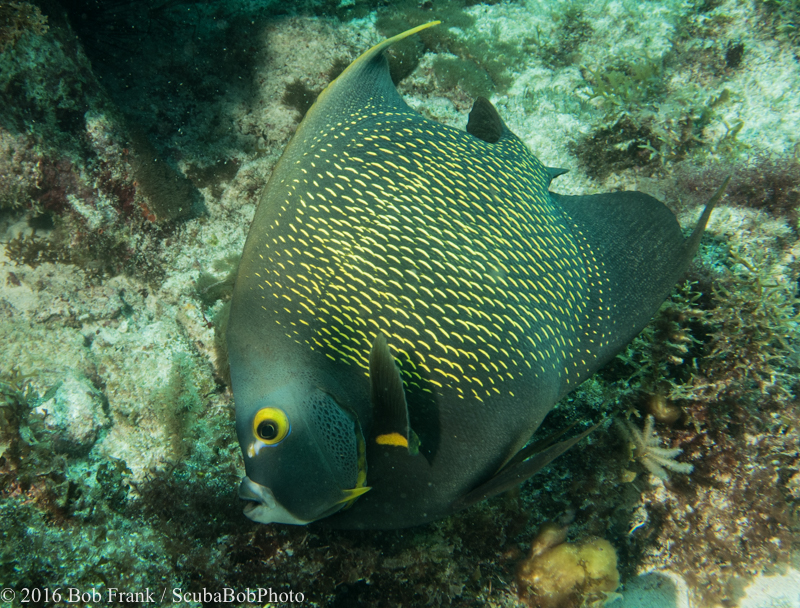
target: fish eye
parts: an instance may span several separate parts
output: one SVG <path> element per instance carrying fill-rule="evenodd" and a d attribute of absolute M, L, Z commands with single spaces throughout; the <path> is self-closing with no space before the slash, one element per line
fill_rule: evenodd
<path fill-rule="evenodd" d="M 276 408 L 264 408 L 257 412 L 253 422 L 253 431 L 256 437 L 266 445 L 275 445 L 279 443 L 288 435 L 291 428 L 286 414 L 280 409 Z"/>

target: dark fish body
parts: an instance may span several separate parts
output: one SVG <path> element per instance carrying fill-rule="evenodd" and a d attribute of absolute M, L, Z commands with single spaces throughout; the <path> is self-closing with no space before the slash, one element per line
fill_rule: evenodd
<path fill-rule="evenodd" d="M 259 206 L 246 243 L 234 291 L 228 341 L 239 438 L 248 472 L 239 495 L 255 503 L 245 511 L 256 521 L 302 523 L 326 517 L 331 525 L 356 528 L 387 528 L 413 525 L 436 519 L 528 477 L 537 466 L 513 461 L 555 403 L 610 359 L 644 327 L 692 259 L 710 208 L 691 238 L 685 241 L 673 214 L 657 200 L 636 191 L 571 198 L 548 192 L 553 175 L 502 122 L 487 100 L 477 101 L 466 133 L 431 121 L 407 107 L 393 87 L 382 52 L 391 40 L 368 51 L 326 89 L 305 118 L 275 170 Z"/>

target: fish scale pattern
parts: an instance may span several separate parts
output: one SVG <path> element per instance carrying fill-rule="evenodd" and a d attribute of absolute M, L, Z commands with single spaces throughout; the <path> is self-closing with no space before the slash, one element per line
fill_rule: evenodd
<path fill-rule="evenodd" d="M 587 240 L 550 198 L 548 170 L 510 132 L 494 145 L 407 111 L 378 111 L 382 103 L 370 103 L 321 130 L 285 175 L 281 207 L 264 233 L 260 254 L 263 264 L 256 273 L 262 309 L 289 337 L 335 361 L 360 367 L 368 376 L 370 349 L 378 330 L 385 333 L 409 388 L 436 394 L 448 393 L 481 401 L 499 396 L 513 397 L 517 382 L 544 377 L 574 384 L 590 369 L 611 313 L 601 297 L 609 279 Z"/>

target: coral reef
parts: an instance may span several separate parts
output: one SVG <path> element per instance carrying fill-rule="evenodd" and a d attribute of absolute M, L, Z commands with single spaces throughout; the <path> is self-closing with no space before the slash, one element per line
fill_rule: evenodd
<path fill-rule="evenodd" d="M 48 32 L 47 19 L 41 12 L 38 6 L 27 2 L 4 2 L 0 7 L 0 53 L 14 46 L 23 35 L 30 34 L 40 36 Z"/>
<path fill-rule="evenodd" d="M 798 565 L 800 525 L 800 359 L 798 207 L 799 198 L 796 1 L 714 2 L 587 2 L 305 1 L 301 3 L 187 2 L 80 2 L 10 2 L 0 5 L 0 466 L 0 576 L 7 587 L 198 590 L 262 586 L 304 593 L 309 606 L 516 606 L 537 601 L 527 588 L 557 578 L 550 565 L 567 562 L 564 574 L 583 572 L 580 543 L 595 536 L 611 543 L 584 545 L 603 550 L 606 586 L 587 601 L 606 599 L 617 572 L 622 585 L 653 569 L 681 575 L 698 607 L 734 606 L 754 576 Z M 242 471 L 228 378 L 224 334 L 233 274 L 260 193 L 307 104 L 357 53 L 385 36 L 435 18 L 444 22 L 394 50 L 391 70 L 410 106 L 461 129 L 475 94 L 490 95 L 504 119 L 548 166 L 570 168 L 552 187 L 565 193 L 638 188 L 667 202 L 685 228 L 695 223 L 700 207 L 728 174 L 733 175 L 725 198 L 714 212 L 694 267 L 641 335 L 615 360 L 568 397 L 547 417 L 540 436 L 629 412 L 645 422 L 623 424 L 622 436 L 607 423 L 519 489 L 419 529 L 367 533 L 253 524 L 242 516 L 236 490 Z M 570 543 L 540 544 L 526 560 L 530 540 L 547 521 L 569 522 Z M 634 475 L 658 467 L 695 467 L 691 474 Z M 562 602 L 583 602 L 574 585 Z M 529 579 L 517 578 L 518 564 L 527 562 Z"/>
<path fill-rule="evenodd" d="M 162 234 L 152 223 L 162 225 L 196 211 L 198 198 L 193 187 L 168 164 L 138 130 L 129 126 L 99 81 L 56 5 L 48 5 L 48 28 L 38 28 L 36 36 L 19 37 L 12 51 L 1 54 L 0 99 L 5 108 L 0 124 L 0 209 L 26 212 L 30 227 L 5 240 L 9 243 L 9 257 L 18 262 L 37 264 L 46 261 L 77 264 L 101 273 L 116 274 L 123 271 L 149 277 L 161 271 L 146 258 L 154 255 Z M 43 219 L 50 225 L 40 231 Z M 36 230 L 47 234 L 41 239 Z"/>

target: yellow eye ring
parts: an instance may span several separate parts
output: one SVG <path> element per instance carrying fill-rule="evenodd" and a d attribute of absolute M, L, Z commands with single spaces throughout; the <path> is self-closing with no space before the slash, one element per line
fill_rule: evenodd
<path fill-rule="evenodd" d="M 288 435 L 291 429 L 288 418 L 282 410 L 277 408 L 264 408 L 257 412 L 253 422 L 253 432 L 256 438 L 264 444 L 269 446 L 278 444 Z"/>

